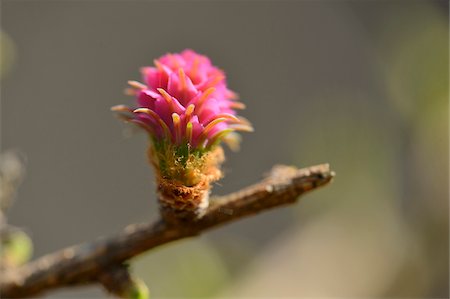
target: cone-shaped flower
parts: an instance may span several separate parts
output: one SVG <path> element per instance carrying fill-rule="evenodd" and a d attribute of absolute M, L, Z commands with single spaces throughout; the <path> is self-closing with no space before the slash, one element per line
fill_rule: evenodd
<path fill-rule="evenodd" d="M 167 54 L 154 61 L 154 66 L 141 68 L 143 82 L 128 81 L 132 88 L 127 90 L 129 94 L 137 96 L 137 106 L 131 107 L 121 105 L 111 108 L 121 113 L 122 118 L 129 122 L 135 123 L 147 131 L 152 142 L 149 153 L 150 160 L 155 167 L 160 178 L 160 186 L 166 184 L 174 184 L 188 188 L 195 187 L 209 190 L 209 183 L 218 179 L 221 175 L 219 167 L 223 159 L 220 144 L 223 140 L 233 148 L 238 142 L 236 131 L 253 131 L 250 123 L 243 118 L 236 115 L 236 110 L 246 107 L 241 103 L 237 101 L 237 95 L 227 88 L 224 72 L 211 64 L 210 59 L 191 50 L 185 50 L 178 54 Z"/>

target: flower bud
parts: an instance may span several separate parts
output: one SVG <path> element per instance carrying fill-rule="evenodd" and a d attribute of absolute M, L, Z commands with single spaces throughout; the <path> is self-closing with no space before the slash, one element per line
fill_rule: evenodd
<path fill-rule="evenodd" d="M 220 145 L 222 141 L 228 143 L 232 149 L 238 147 L 239 138 L 235 131 L 253 131 L 250 123 L 245 119 L 237 115 L 236 110 L 246 107 L 239 102 L 235 93 L 228 89 L 224 72 L 213 65 L 207 57 L 190 50 L 185 50 L 178 54 L 167 54 L 154 61 L 154 66 L 141 68 L 143 82 L 129 81 L 131 88 L 127 90 L 128 94 L 136 96 L 137 104 L 133 107 L 121 105 L 113 107 L 125 121 L 138 125 L 148 133 L 151 143 L 148 153 L 148 157 L 156 172 L 162 210 L 171 210 L 189 214 L 199 216 L 208 205 L 208 196 L 211 183 L 219 179 L 222 175 L 220 168 L 224 158 Z"/>

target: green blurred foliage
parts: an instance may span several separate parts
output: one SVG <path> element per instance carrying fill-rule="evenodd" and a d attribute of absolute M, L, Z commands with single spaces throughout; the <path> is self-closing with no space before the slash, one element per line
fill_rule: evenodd
<path fill-rule="evenodd" d="M 385 71 L 386 82 L 392 103 L 401 117 L 414 126 L 430 126 L 434 121 L 441 120 L 443 115 L 439 115 L 439 112 L 448 107 L 448 24 L 442 13 L 430 5 L 420 7 L 408 14 L 402 15 L 402 22 L 408 24 L 408 30 L 402 34 L 396 33 L 398 18 L 393 15 L 388 16 L 385 26 L 380 28 L 380 43 L 388 46 L 382 49 L 386 63 L 383 67 Z"/>
<path fill-rule="evenodd" d="M 434 200 L 420 201 L 418 208 L 428 210 L 432 209 L 431 213 L 438 214 L 438 219 L 446 219 L 448 211 L 444 209 L 449 203 L 445 186 L 448 184 L 448 96 L 448 28 L 447 23 L 440 13 L 429 8 L 427 22 L 416 22 L 412 17 L 409 21 L 415 34 L 393 42 L 392 49 L 387 54 L 389 64 L 386 68 L 386 77 L 391 101 L 403 122 L 403 138 L 409 138 L 409 150 L 412 157 L 410 161 L 413 165 L 416 186 L 410 186 L 419 192 L 415 195 L 422 198 L 427 197 Z"/>
<path fill-rule="evenodd" d="M 130 299 L 149 299 L 150 297 L 150 293 L 149 289 L 145 283 L 146 282 L 143 281 L 139 278 L 135 277 L 131 277 L 131 283 L 127 290 L 125 290 L 123 294 L 121 294 L 122 299 L 123 298 Z"/>
<path fill-rule="evenodd" d="M 15 61 L 16 57 L 16 53 L 15 46 L 13 42 L 9 36 L 3 31 L 1 31 L 0 34 L 0 79 L 4 78 L 4 77 L 11 69 Z"/>
<path fill-rule="evenodd" d="M 17 230 L 18 231 L 11 232 L 1 240 L 0 253 L 0 258 L 1 264 L 7 267 L 16 267 L 21 265 L 28 261 L 32 257 L 33 249 L 33 244 L 29 236 L 25 233 L 21 231 Z"/>

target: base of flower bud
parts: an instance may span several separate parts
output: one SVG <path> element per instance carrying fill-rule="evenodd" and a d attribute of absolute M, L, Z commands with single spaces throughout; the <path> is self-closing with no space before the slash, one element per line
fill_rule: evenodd
<path fill-rule="evenodd" d="M 184 147 L 183 150 L 162 144 L 160 144 L 156 147 L 153 143 L 148 152 L 149 159 L 155 170 L 156 178 L 158 185 L 159 202 L 162 217 L 169 222 L 191 221 L 202 217 L 209 204 L 209 193 L 211 188 L 211 184 L 222 177 L 222 173 L 220 167 L 224 160 L 223 150 L 219 145 L 212 150 L 201 152 L 190 152 L 188 147 Z M 181 152 L 182 156 L 178 156 Z"/>
<path fill-rule="evenodd" d="M 188 222 L 202 217 L 209 205 L 209 198 L 210 186 L 208 182 L 203 182 L 192 187 L 184 186 L 172 181 L 161 179 L 158 184 L 158 196 L 161 214 L 166 221 L 171 223 Z"/>
<path fill-rule="evenodd" d="M 177 163 L 178 158 L 173 159 L 170 153 L 162 155 L 150 147 L 149 154 L 150 162 L 154 166 L 156 174 L 158 186 L 159 201 L 161 213 L 164 219 L 169 222 L 191 221 L 202 217 L 209 204 L 209 195 L 211 187 L 211 183 L 216 181 L 222 177 L 222 173 L 220 167 L 224 159 L 223 148 L 218 147 L 199 156 L 195 155 L 191 155 L 186 159 L 187 163 Z M 161 170 L 161 164 L 166 165 L 164 173 Z M 171 164 L 171 168 L 166 166 Z M 161 161 L 162 156 L 165 160 Z"/>

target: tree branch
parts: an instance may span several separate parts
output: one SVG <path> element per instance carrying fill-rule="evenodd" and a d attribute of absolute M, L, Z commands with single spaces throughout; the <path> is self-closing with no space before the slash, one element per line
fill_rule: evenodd
<path fill-rule="evenodd" d="M 5 271 L 0 275 L 0 290 L 3 297 L 17 298 L 37 295 L 45 291 L 61 287 L 85 284 L 102 283 L 102 277 L 111 269 L 122 264 L 137 255 L 163 244 L 176 240 L 197 235 L 208 229 L 251 215 L 280 206 L 294 203 L 299 196 L 306 192 L 313 190 L 330 182 L 334 175 L 327 164 L 301 169 L 284 166 L 275 166 L 266 178 L 258 183 L 231 194 L 212 200 L 211 205 L 202 218 L 184 223 L 170 224 L 160 220 L 154 223 L 134 224 L 127 227 L 120 233 L 108 238 L 100 238 L 93 242 L 74 246 L 42 257 L 17 269 Z"/>

